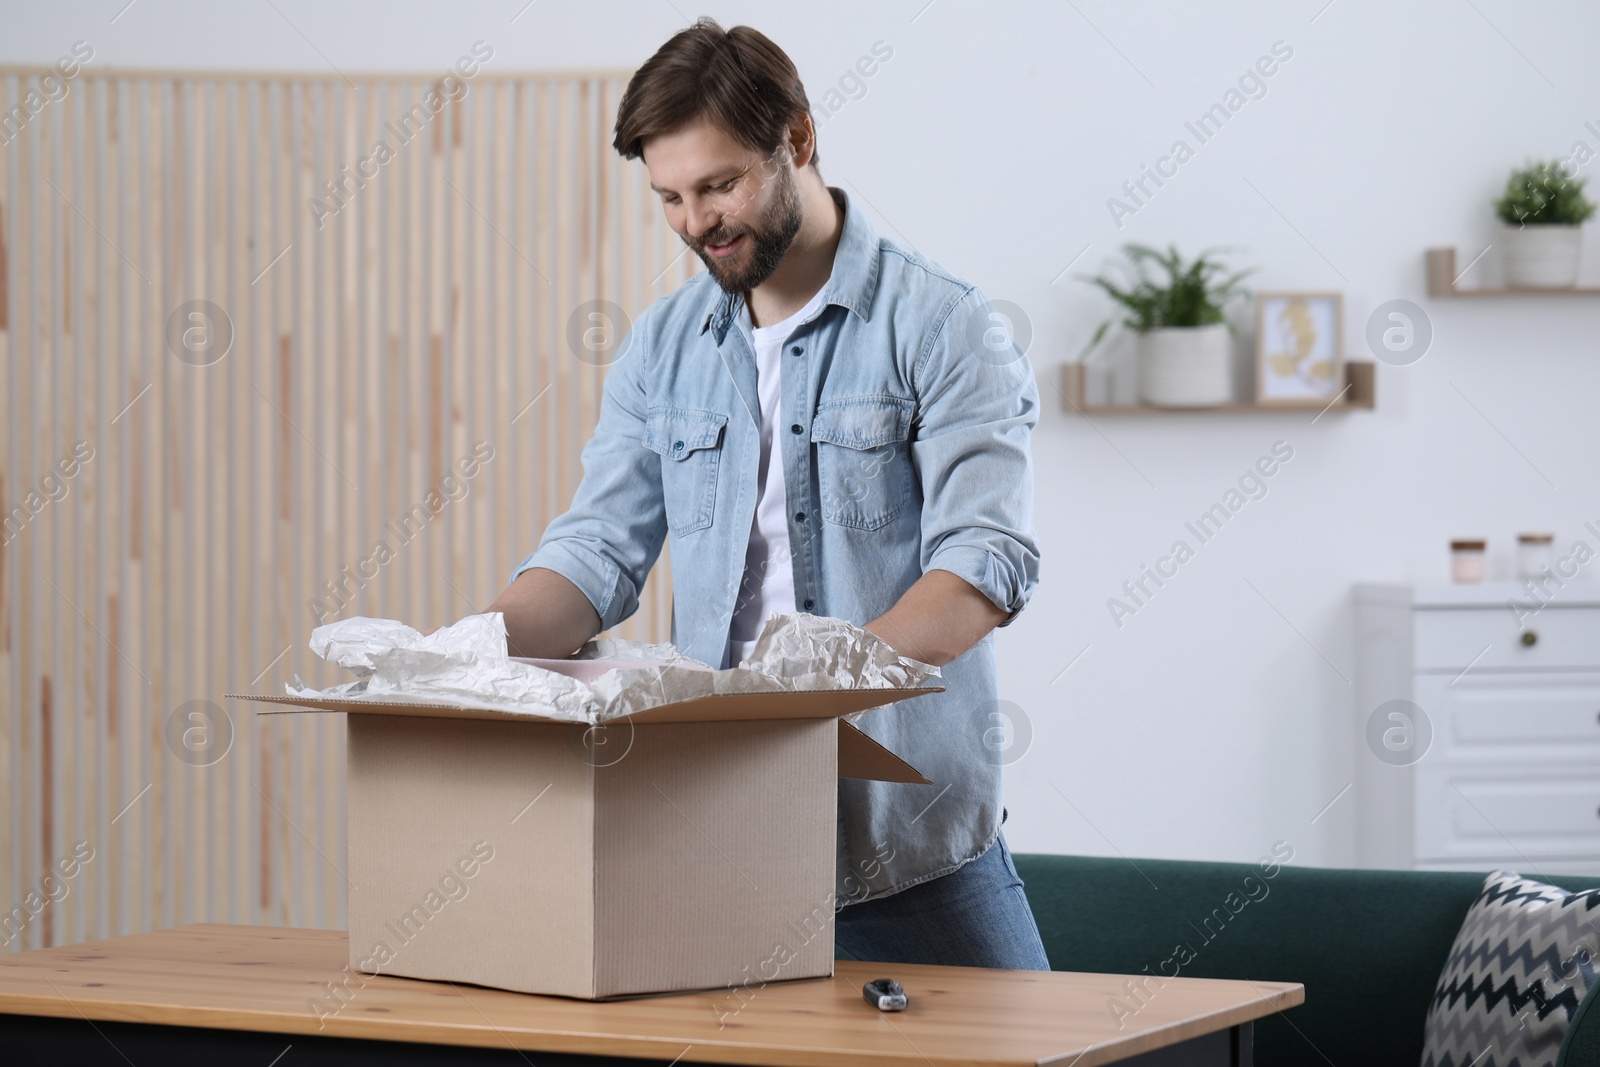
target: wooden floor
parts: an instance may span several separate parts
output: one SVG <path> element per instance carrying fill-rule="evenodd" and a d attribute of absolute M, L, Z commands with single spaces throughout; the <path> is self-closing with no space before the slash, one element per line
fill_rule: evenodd
<path fill-rule="evenodd" d="M 1129 995 L 1125 976 L 838 962 L 835 977 L 756 986 L 743 994 L 685 994 L 603 1003 L 523 995 L 473 986 L 362 975 L 348 970 L 345 932 L 196 923 L 174 929 L 18 954 L 0 960 L 0 1013 L 496 1048 L 796 1067 L 830 1065 L 911 1064 L 941 1067 L 1059 1063 L 1093 1067 L 1255 1019 L 1304 1002 L 1303 985 L 1185 978 L 1149 984 L 1142 1003 Z M 865 1005 L 859 990 L 866 980 L 888 976 L 901 981 L 912 1001 L 904 1013 L 882 1014 Z M 1138 1011 L 1117 1021 L 1111 1010 L 1112 997 Z"/>

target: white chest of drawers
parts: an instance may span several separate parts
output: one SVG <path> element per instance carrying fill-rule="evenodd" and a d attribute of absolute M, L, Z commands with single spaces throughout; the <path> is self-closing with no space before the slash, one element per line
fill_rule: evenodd
<path fill-rule="evenodd" d="M 1569 582 L 1540 603 L 1515 582 L 1474 586 L 1356 585 L 1357 665 L 1355 716 L 1358 862 L 1369 867 L 1486 870 L 1499 865 L 1533 873 L 1600 874 L 1600 583 Z M 1525 606 L 1521 619 L 1510 605 L 1513 600 Z"/>

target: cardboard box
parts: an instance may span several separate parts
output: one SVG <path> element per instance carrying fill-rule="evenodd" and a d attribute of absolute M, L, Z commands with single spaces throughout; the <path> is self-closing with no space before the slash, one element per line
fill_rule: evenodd
<path fill-rule="evenodd" d="M 919 772 L 841 717 L 932 691 L 938 686 L 723 694 L 659 705 L 598 727 L 444 701 L 236 696 L 348 714 L 347 864 L 351 969 L 372 973 L 465 982 L 525 992 L 593 999 L 707 989 L 832 975 L 838 777 L 927 784 Z M 596 671 L 594 662 L 552 661 L 576 676 Z"/>

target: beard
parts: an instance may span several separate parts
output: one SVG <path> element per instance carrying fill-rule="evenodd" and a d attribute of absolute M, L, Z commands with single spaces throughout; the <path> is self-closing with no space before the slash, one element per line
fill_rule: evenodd
<path fill-rule="evenodd" d="M 708 271 L 726 293 L 741 293 L 755 288 L 771 276 L 786 255 L 803 221 L 803 214 L 794 176 L 786 167 L 778 171 L 776 194 L 773 203 L 757 222 L 744 226 L 724 222 L 698 240 L 683 238 L 702 260 Z M 707 246 L 727 244 L 741 235 L 747 236 L 746 244 L 727 260 L 713 256 L 706 250 Z"/>

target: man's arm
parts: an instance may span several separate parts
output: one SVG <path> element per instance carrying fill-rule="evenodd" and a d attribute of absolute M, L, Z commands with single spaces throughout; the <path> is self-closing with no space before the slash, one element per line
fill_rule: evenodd
<path fill-rule="evenodd" d="M 645 363 L 649 350 L 649 308 L 631 326 L 603 383 L 600 415 L 594 433 L 580 454 L 584 473 L 569 509 L 548 524 L 535 551 L 515 568 L 506 587 L 486 610 L 504 613 L 509 654 L 538 658 L 566 658 L 597 634 L 616 625 L 638 610 L 640 592 L 662 549 L 667 530 L 659 456 L 644 443 L 649 401 Z"/>
<path fill-rule="evenodd" d="M 507 631 L 508 653 L 513 656 L 552 659 L 565 659 L 600 632 L 600 618 L 589 599 L 573 582 L 557 572 L 533 566 L 522 572 L 483 613 L 502 611 Z"/>
<path fill-rule="evenodd" d="M 909 588 L 889 611 L 863 627 L 883 638 L 902 655 L 937 666 L 949 663 L 978 643 L 988 632 L 1006 620 L 1008 613 L 998 608 L 976 587 L 948 571 L 935 569 L 927 572 Z"/>
<path fill-rule="evenodd" d="M 482 613 L 503 612 L 507 634 L 508 655 L 548 659 L 565 659 L 601 631 L 600 618 L 586 594 L 569 579 L 555 571 L 534 566 L 521 572 Z M 433 634 L 438 626 L 421 631 L 424 635 Z"/>
<path fill-rule="evenodd" d="M 996 627 L 1010 624 L 1037 586 L 1039 555 L 1032 523 L 1031 432 L 1038 419 L 1038 394 L 1030 364 L 989 302 L 973 287 L 943 321 L 913 375 L 919 403 L 911 455 L 923 488 L 922 574 L 889 611 L 866 625 L 903 654 L 941 667 L 965 653 Z"/>

